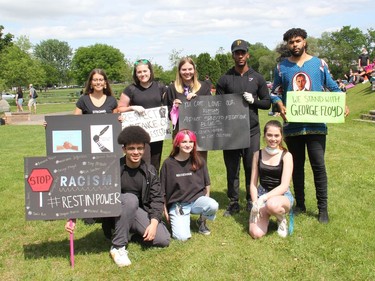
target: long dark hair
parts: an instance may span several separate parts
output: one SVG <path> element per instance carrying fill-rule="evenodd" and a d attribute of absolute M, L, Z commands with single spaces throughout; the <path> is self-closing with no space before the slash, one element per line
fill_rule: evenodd
<path fill-rule="evenodd" d="M 170 154 L 171 157 L 175 157 L 179 152 L 180 150 L 179 146 L 187 134 L 189 136 L 190 140 L 194 142 L 194 145 L 192 150 L 190 153 L 190 159 L 192 166 L 192 171 L 195 171 L 201 168 L 202 164 L 201 158 L 197 152 L 196 147 L 197 147 L 196 140 L 197 140 L 196 135 L 192 131 L 185 129 L 181 129 L 176 135 L 173 141 L 173 146 L 172 151 Z"/>
<path fill-rule="evenodd" d="M 96 68 L 98 69 L 93 69 L 90 73 L 85 86 L 85 95 L 89 95 L 89 94 L 93 93 L 93 89 L 91 87 L 91 82 L 95 74 L 99 74 L 102 75 L 106 83 L 103 90 L 103 93 L 108 96 L 113 96 L 113 92 L 112 91 L 106 74 L 104 70 L 102 69 Z"/>

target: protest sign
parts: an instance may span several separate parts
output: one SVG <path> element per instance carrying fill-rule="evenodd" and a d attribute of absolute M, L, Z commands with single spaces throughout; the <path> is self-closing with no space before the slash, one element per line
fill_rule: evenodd
<path fill-rule="evenodd" d="M 299 91 L 287 92 L 286 111 L 286 117 L 289 122 L 319 123 L 344 123 L 345 111 L 345 102 L 346 94 L 342 92 L 321 92 Z"/>
<path fill-rule="evenodd" d="M 117 138 L 121 130 L 121 122 L 118 121 L 119 114 L 87 114 L 85 115 L 46 116 L 45 119 L 48 125 L 46 128 L 46 143 L 47 155 L 66 154 L 92 154 L 115 153 L 120 157 L 124 155 L 121 147 L 117 142 Z"/>
<path fill-rule="evenodd" d="M 134 125 L 139 126 L 146 130 L 149 134 L 151 138 L 151 142 L 161 141 L 165 139 L 171 139 L 171 133 L 170 124 L 168 116 L 168 110 L 167 106 L 145 109 L 145 113 L 142 115 L 134 111 L 122 113 L 123 120 L 122 124 L 122 128 Z"/>
<path fill-rule="evenodd" d="M 191 101 L 183 102 L 179 107 L 179 129 L 186 128 L 195 132 L 197 137 L 198 150 L 225 150 L 246 148 L 250 146 L 250 121 L 248 104 L 244 100 L 241 94 L 226 94 L 225 95 L 209 96 L 198 96 Z"/>
<path fill-rule="evenodd" d="M 72 154 L 54 155 L 46 157 L 39 157 L 25 158 L 24 162 L 25 176 L 25 211 L 27 220 L 52 220 L 76 218 L 114 217 L 119 215 L 121 211 L 121 205 L 120 196 L 121 192 L 120 181 L 120 161 L 117 155 L 113 153 L 106 153 L 101 155 L 93 154 Z"/>

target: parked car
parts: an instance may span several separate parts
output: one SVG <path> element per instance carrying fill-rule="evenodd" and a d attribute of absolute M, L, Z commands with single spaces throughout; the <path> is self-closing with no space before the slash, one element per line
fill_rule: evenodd
<path fill-rule="evenodd" d="M 1 94 L 2 98 L 3 99 L 8 100 L 15 99 L 15 94 L 7 93 L 5 93 L 5 92 Z"/>

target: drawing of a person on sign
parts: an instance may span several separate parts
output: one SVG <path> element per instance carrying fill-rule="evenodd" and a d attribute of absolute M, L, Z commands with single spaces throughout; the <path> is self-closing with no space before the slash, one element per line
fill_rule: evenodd
<path fill-rule="evenodd" d="M 293 78 L 293 90 L 296 91 L 310 91 L 311 89 L 311 81 L 310 77 L 306 74 L 301 72 L 298 73 L 297 72 Z"/>

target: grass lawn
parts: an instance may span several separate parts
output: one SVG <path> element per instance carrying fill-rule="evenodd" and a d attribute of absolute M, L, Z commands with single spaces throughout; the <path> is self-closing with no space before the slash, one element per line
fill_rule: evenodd
<path fill-rule="evenodd" d="M 361 84 L 349 90 L 346 101 L 352 112 L 344 124 L 329 124 L 326 158 L 329 184 L 329 204 L 330 224 L 320 225 L 317 220 L 317 210 L 311 169 L 306 162 L 306 202 L 308 213 L 295 218 L 295 229 L 293 235 L 284 239 L 277 236 L 275 219 L 271 222 L 268 236 L 254 241 L 248 234 L 248 215 L 244 210 L 232 217 L 222 217 L 227 204 L 225 169 L 221 151 L 210 151 L 208 160 L 212 191 L 211 196 L 219 202 L 220 208 L 216 221 L 207 223 L 213 234 L 206 236 L 199 235 L 194 221 L 192 238 L 184 243 L 173 240 L 167 249 L 146 249 L 135 243 L 130 243 L 128 249 L 132 265 L 127 268 L 118 268 L 109 257 L 110 242 L 105 240 L 99 225 L 87 226 L 80 221 L 75 234 L 75 268 L 71 269 L 69 263 L 69 237 L 64 228 L 64 221 L 25 221 L 24 198 L 24 157 L 42 156 L 46 155 L 44 130 L 42 126 L 0 126 L 1 141 L 0 166 L 0 218 L 2 227 L 0 231 L 0 280 L 232 280 L 375 280 L 375 224 L 372 210 L 375 200 L 374 184 L 375 180 L 374 166 L 375 152 L 374 148 L 375 124 L 355 121 L 363 113 L 375 108 L 375 92 L 370 92 L 370 84 Z M 62 105 L 43 105 L 45 112 L 73 110 L 74 103 Z M 241 170 L 241 206 L 245 206 L 244 176 Z M 163 160 L 170 153 L 171 141 L 165 141 Z M 270 118 L 265 110 L 260 115 L 262 125 Z"/>

